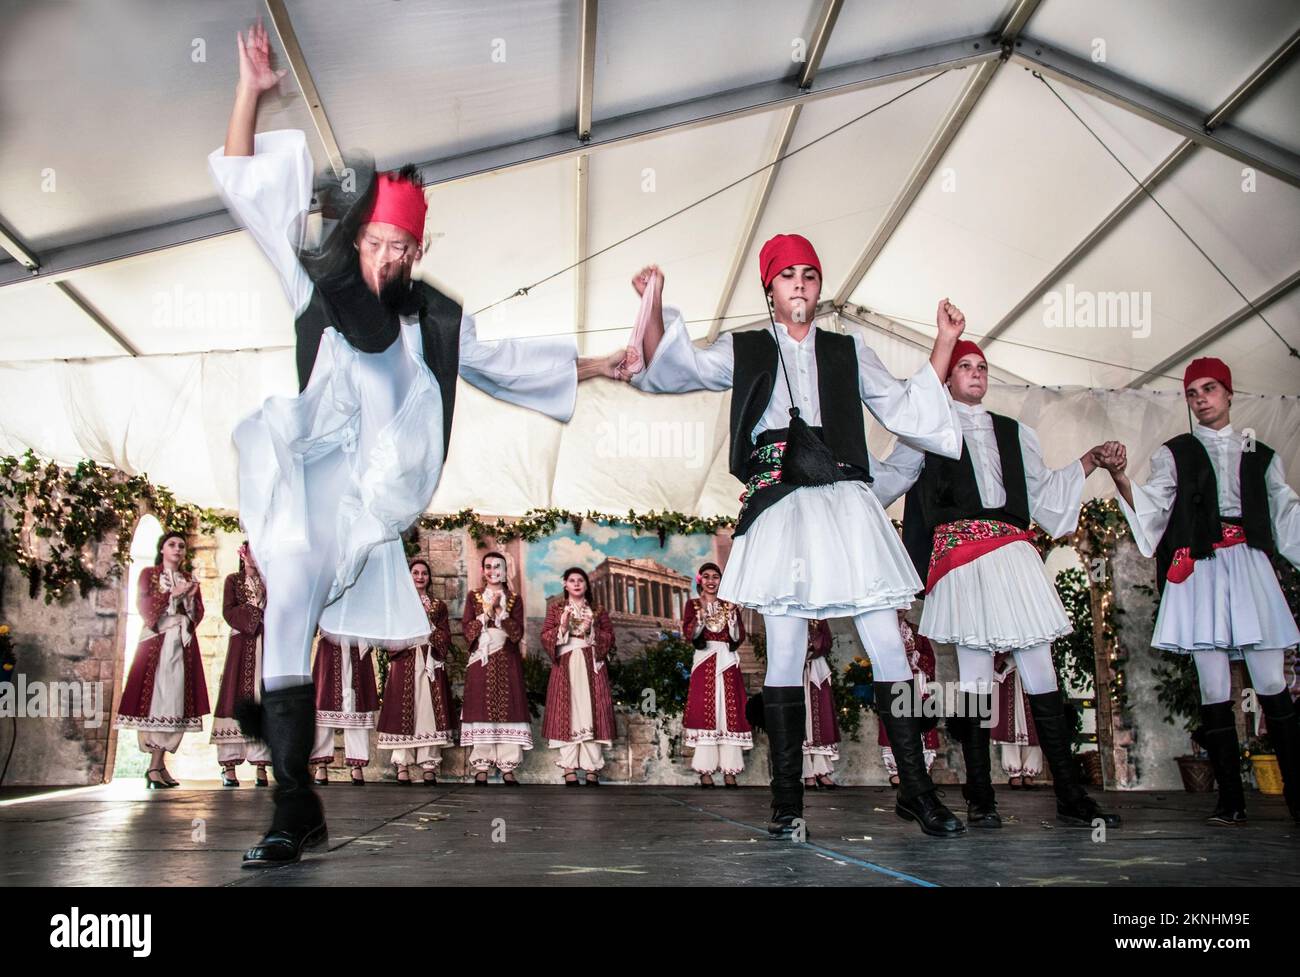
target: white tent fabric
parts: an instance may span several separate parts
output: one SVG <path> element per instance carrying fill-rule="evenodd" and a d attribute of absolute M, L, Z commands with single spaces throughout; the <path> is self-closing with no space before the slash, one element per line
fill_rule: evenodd
<path fill-rule="evenodd" d="M 756 322 L 764 313 L 754 274 L 758 244 L 777 231 L 806 233 L 823 258 L 825 300 L 843 293 L 847 308 L 823 319 L 830 328 L 868 328 L 868 340 L 899 377 L 918 366 L 941 296 L 962 305 L 975 338 L 999 328 L 986 348 L 1001 378 L 988 403 L 1043 430 L 1050 461 L 1060 464 L 1108 436 L 1127 440 L 1137 476 L 1158 442 L 1188 426 L 1177 379 L 1192 355 L 1219 355 L 1232 365 L 1238 390 L 1233 421 L 1279 449 L 1293 484 L 1300 484 L 1300 362 L 1285 349 L 1300 343 L 1300 185 L 1210 148 L 1194 146 L 1152 193 L 1250 300 L 1277 291 L 1261 310 L 1283 340 L 1252 314 L 1215 337 L 1244 301 L 1153 203 L 1142 199 L 1045 287 L 1039 283 L 1133 190 L 1133 181 L 1070 112 L 1071 108 L 1137 177 L 1146 178 L 1183 142 L 1183 135 L 1095 90 L 1040 77 L 1015 58 L 813 92 L 800 105 L 786 148 L 793 151 L 875 107 L 880 110 L 783 161 L 765 198 L 754 177 L 683 213 L 479 316 L 482 339 L 575 332 L 588 354 L 618 348 L 636 315 L 630 275 L 651 260 L 665 268 L 667 301 L 684 309 L 695 337 Z M 349 4 L 285 3 L 338 144 L 368 148 L 383 166 L 429 160 L 430 246 L 419 272 L 476 310 L 551 275 L 772 162 L 790 114 L 799 60 L 827 7 L 838 8 L 818 76 L 964 38 L 987 46 L 1018 11 L 1034 50 L 1052 49 L 1206 119 L 1281 49 L 1286 55 L 1215 127 L 1223 137 L 1268 140 L 1275 159 L 1299 172 L 1300 8 L 1288 0 L 1151 2 L 1046 0 L 847 0 L 715 0 L 598 4 L 591 145 L 575 141 L 581 5 L 556 0 L 486 3 L 463 0 L 358 0 Z M 267 265 L 245 233 L 206 233 L 203 215 L 221 214 L 203 159 L 223 136 L 235 72 L 233 33 L 263 10 L 254 0 L 234 2 L 13 3 L 0 45 L 0 226 L 47 271 L 28 277 L 16 260 L 0 261 L 0 453 L 32 450 L 67 464 L 85 457 L 149 476 L 192 502 L 234 508 L 236 481 L 229 432 L 238 418 L 294 384 L 291 314 Z M 450 463 L 432 507 L 510 514 L 543 504 L 613 512 L 665 508 L 701 514 L 735 513 L 739 488 L 725 470 L 727 397 L 711 394 L 652 399 L 608 382 L 584 384 L 568 428 L 460 388 Z M 304 128 L 320 167 L 328 158 L 299 90 L 290 80 L 262 107 L 261 128 Z M 1100 301 L 1133 292 L 1133 312 L 1122 327 L 1055 323 L 1051 310 L 1078 296 Z M 952 136 L 890 234 L 879 233 L 932 146 Z M 960 127 L 948 125 L 979 70 L 993 74 Z M 171 243 L 128 248 L 112 237 L 139 233 Z M 629 118 L 640 126 L 637 138 L 599 142 Z M 728 273 L 741 250 L 737 288 L 724 303 Z M 751 85 L 772 92 L 735 111 Z M 511 148 L 554 135 L 534 156 Z M 1088 492 L 1107 495 L 1109 480 L 1094 475 Z M 878 254 L 862 266 L 863 249 L 880 237 Z M 889 436 L 875 429 L 872 450 L 887 450 Z"/>

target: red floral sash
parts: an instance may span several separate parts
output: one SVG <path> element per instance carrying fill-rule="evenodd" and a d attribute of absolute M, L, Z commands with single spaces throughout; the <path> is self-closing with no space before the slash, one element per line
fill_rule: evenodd
<path fill-rule="evenodd" d="M 1195 560 L 1191 558 L 1188 547 L 1181 547 L 1174 552 L 1166 578 L 1167 583 L 1181 583 L 1191 576 L 1195 567 Z M 1215 550 L 1245 543 L 1246 539 L 1243 526 L 1223 521 L 1221 540 L 1212 544 Z"/>
<path fill-rule="evenodd" d="M 1007 523 L 988 519 L 966 519 L 939 525 L 935 530 L 926 584 L 927 595 L 942 577 L 952 570 L 970 562 L 1002 546 L 1021 540 L 1032 540 L 1032 534 Z"/>

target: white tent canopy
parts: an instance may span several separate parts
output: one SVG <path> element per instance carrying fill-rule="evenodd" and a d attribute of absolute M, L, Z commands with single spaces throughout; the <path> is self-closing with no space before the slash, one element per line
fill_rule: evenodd
<path fill-rule="evenodd" d="M 148 475 L 201 505 L 236 506 L 232 423 L 271 393 L 293 390 L 291 314 L 269 267 L 216 201 L 203 157 L 223 139 L 235 74 L 234 31 L 265 11 L 278 54 L 295 72 L 263 106 L 260 128 L 303 127 L 321 169 L 337 147 L 366 147 L 384 167 L 421 161 L 429 191 L 431 245 L 419 271 L 475 311 L 594 255 L 478 318 L 483 338 L 578 332 L 583 352 L 611 351 L 625 340 L 637 305 L 627 279 L 648 261 L 665 268 L 667 301 L 682 308 L 700 340 L 764 316 L 755 270 L 758 245 L 774 232 L 802 232 L 816 243 L 825 269 L 823 325 L 864 334 L 900 377 L 923 361 L 938 298 L 957 301 L 1001 377 L 989 404 L 1040 428 L 1050 461 L 1060 465 L 1106 436 L 1127 440 L 1137 475 L 1160 440 L 1188 427 L 1177 378 L 1194 355 L 1221 355 L 1235 370 L 1234 419 L 1282 452 L 1292 484 L 1300 482 L 1300 360 L 1287 354 L 1300 340 L 1300 7 L 1290 0 L 1143 2 L 1116 0 L 805 0 L 507 3 L 364 0 L 346 3 L 126 1 L 12 4 L 0 44 L 0 242 L 13 258 L 0 263 L 0 453 L 32 450 L 65 463 L 86 457 Z M 584 384 L 569 428 L 461 387 L 450 461 L 432 508 L 514 513 L 532 506 L 735 513 L 738 487 L 724 466 L 726 396 L 646 397 L 608 382 Z M 603 249 L 758 170 L 756 175 L 614 248 Z M 314 113 L 300 92 L 313 81 L 321 108 Z M 1167 217 L 1124 170 L 1147 182 Z M 772 161 L 852 122 L 772 168 Z M 872 449 L 887 449 L 889 435 L 874 429 Z"/>

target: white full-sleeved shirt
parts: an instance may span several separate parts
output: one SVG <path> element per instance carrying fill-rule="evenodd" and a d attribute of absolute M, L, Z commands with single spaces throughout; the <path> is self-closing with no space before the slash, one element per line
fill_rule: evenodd
<path fill-rule="evenodd" d="M 1051 469 L 1044 463 L 1040 443 L 1035 430 L 1019 423 L 1019 437 L 1031 519 L 1054 538 L 1073 532 L 1077 527 L 1085 477 L 1079 459 L 1060 469 Z M 1001 462 L 991 415 L 984 406 L 955 403 L 964 441 L 969 451 L 982 506 L 997 509 L 1006 503 Z M 924 454 L 901 440 L 887 458 L 872 465 L 872 490 L 885 508 L 907 492 L 919 477 L 924 465 Z"/>
<path fill-rule="evenodd" d="M 960 455 L 960 429 L 950 396 L 928 361 L 907 381 L 893 377 L 859 334 L 853 334 L 861 402 L 885 428 L 939 454 L 954 458 Z M 680 311 L 667 305 L 663 311 L 666 330 L 651 364 L 631 382 L 640 390 L 655 393 L 678 393 L 701 390 L 724 390 L 732 387 L 734 372 L 734 336 L 725 332 L 710 346 L 699 348 L 692 344 Z M 784 324 L 778 324 L 777 335 L 789 380 L 789 389 L 778 362 L 773 393 L 761 418 L 749 434 L 754 439 L 764 431 L 789 427 L 791 402 L 800 409 L 800 417 L 810 426 L 822 425 L 816 356 L 817 328 L 810 328 L 802 341 L 793 340 Z"/>
<path fill-rule="evenodd" d="M 1172 452 L 1163 444 L 1152 456 L 1148 481 L 1143 485 L 1131 482 L 1134 506 L 1130 507 L 1119 495 L 1119 503 L 1129 523 L 1139 549 L 1145 557 L 1152 557 L 1169 524 L 1177 492 L 1177 471 Z M 1191 434 L 1206 448 L 1216 477 L 1219 513 L 1226 517 L 1241 517 L 1240 468 L 1246 438 L 1229 424 L 1217 431 L 1195 423 Z M 1280 456 L 1275 454 L 1264 473 L 1271 523 L 1276 551 L 1294 565 L 1300 566 L 1300 499 L 1285 481 Z"/>
<path fill-rule="evenodd" d="M 312 193 L 313 164 L 303 131 L 280 130 L 256 134 L 253 156 L 225 156 L 222 147 L 209 154 L 209 170 L 227 207 L 254 239 L 277 272 L 295 317 L 308 305 L 314 285 L 297 257 L 304 238 Z M 576 344 L 572 337 L 545 339 L 508 339 L 492 342 L 479 342 L 473 317 L 463 313 L 459 344 L 459 375 L 491 396 L 567 421 L 573 414 L 577 392 Z M 402 327 L 418 322 L 418 316 L 399 317 Z M 375 369 L 388 370 L 388 364 L 375 360 Z M 362 353 L 360 359 L 386 356 Z"/>

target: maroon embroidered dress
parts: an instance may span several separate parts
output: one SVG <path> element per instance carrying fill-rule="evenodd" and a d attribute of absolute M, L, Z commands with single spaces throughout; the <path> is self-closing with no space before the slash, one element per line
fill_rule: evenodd
<path fill-rule="evenodd" d="M 745 717 L 746 693 L 736 650 L 746 638 L 739 606 L 719 599 L 710 608 L 697 596 L 686 603 L 683 614 L 683 636 L 695 646 L 683 723 L 684 745 L 695 747 L 714 744 L 738 746 L 743 749 L 752 748 L 752 729 Z M 727 615 L 733 609 L 736 613 L 734 630 L 728 630 Z"/>
<path fill-rule="evenodd" d="M 485 627 L 479 616 L 486 613 L 484 590 L 472 590 L 467 597 L 463 618 L 463 634 L 469 646 L 470 656 L 466 674 L 461 722 L 461 744 L 466 747 L 481 744 L 515 744 L 529 750 L 532 746 L 530 717 L 520 644 L 524 631 L 524 611 L 522 602 L 516 594 L 505 592 L 505 609 L 498 607 L 492 617 L 492 623 Z"/>
<path fill-rule="evenodd" d="M 374 727 L 379 704 L 372 649 L 346 638 L 335 641 L 322 635 L 317 640 L 313 673 L 316 695 L 316 723 L 318 734 L 310 762 L 314 764 L 332 763 L 334 755 L 333 730 L 341 728 L 345 730 L 345 759 L 350 766 L 363 766 L 369 762 L 369 735 L 362 732 Z"/>
<path fill-rule="evenodd" d="M 571 610 L 567 627 L 562 630 L 560 622 L 568 599 L 562 595 L 560 599 L 550 602 L 541 632 L 541 644 L 553 661 L 548 687 L 543 733 L 552 748 L 591 740 L 609 746 L 616 735 L 614 711 L 606 659 L 615 646 L 615 635 L 606 609 L 583 604 L 579 610 Z"/>
<path fill-rule="evenodd" d="M 142 621 L 140 637 L 120 701 L 116 728 L 139 730 L 141 750 L 165 749 L 175 753 L 184 732 L 202 730 L 202 717 L 210 711 L 205 678 L 196 631 L 205 611 L 199 590 L 181 599 L 169 593 L 175 582 L 189 583 L 192 578 L 183 572 L 152 565 L 139 574 L 137 605 Z"/>
<path fill-rule="evenodd" d="M 445 663 L 452 646 L 448 606 L 444 601 L 421 594 L 430 627 L 430 642 L 389 653 L 389 669 L 377 725 L 379 748 L 394 750 L 453 745 L 455 741 L 457 717 L 453 714 L 451 690 Z"/>
<path fill-rule="evenodd" d="M 1018 672 L 1010 655 L 1003 653 L 995 657 L 995 677 L 997 684 L 996 715 L 990 738 L 993 743 L 1038 747 L 1039 743 L 1027 696 L 1018 677 Z"/>
<path fill-rule="evenodd" d="M 803 750 L 805 756 L 817 755 L 838 760 L 838 746 L 841 736 L 837 721 L 832 689 L 832 679 L 827 657 L 831 647 L 831 635 L 828 620 L 809 621 L 809 642 L 804 674 L 806 721 L 805 739 Z"/>
<path fill-rule="evenodd" d="M 249 745 L 235 717 L 235 707 L 241 700 L 260 701 L 263 625 L 263 616 L 266 599 L 265 587 L 260 577 L 248 577 L 245 573 L 237 572 L 226 576 L 223 593 L 223 617 L 231 630 L 215 711 L 211 742 L 218 745 L 220 763 L 235 764 L 247 759 L 265 765 L 270 758 L 259 744 L 251 744 L 256 757 L 248 758 Z"/>

